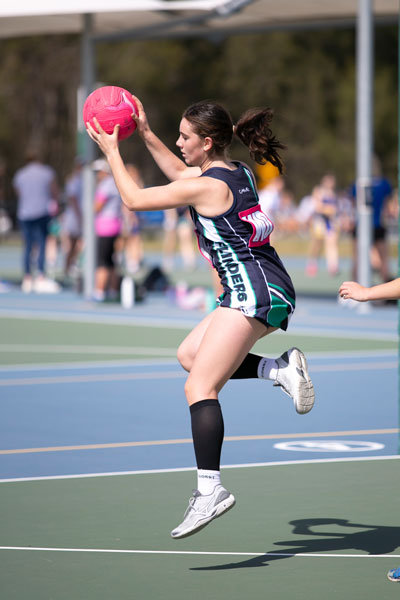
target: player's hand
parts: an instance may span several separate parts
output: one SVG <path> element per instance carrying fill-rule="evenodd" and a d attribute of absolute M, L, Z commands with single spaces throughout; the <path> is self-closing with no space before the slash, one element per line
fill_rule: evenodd
<path fill-rule="evenodd" d="M 134 121 L 136 122 L 137 126 L 137 131 L 141 137 L 145 137 L 145 134 L 151 131 L 143 105 L 141 101 L 137 97 L 133 95 L 133 98 L 136 104 L 138 111 L 138 113 L 133 112 L 131 116 Z"/>
<path fill-rule="evenodd" d="M 365 287 L 354 281 L 348 282 L 343 282 L 339 289 L 339 294 L 341 298 L 346 299 L 351 299 L 362 302 L 369 300 L 368 299 L 367 293 L 369 289 Z"/>
<path fill-rule="evenodd" d="M 107 134 L 101 126 L 96 117 L 94 117 L 93 122 L 96 128 L 96 130 L 88 121 L 86 124 L 88 134 L 93 141 L 97 144 L 106 157 L 110 154 L 115 150 L 118 150 L 118 134 L 120 126 L 116 125 L 112 134 Z"/>

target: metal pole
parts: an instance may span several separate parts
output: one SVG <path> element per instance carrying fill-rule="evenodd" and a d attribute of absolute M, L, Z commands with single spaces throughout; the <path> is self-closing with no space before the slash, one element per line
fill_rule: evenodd
<path fill-rule="evenodd" d="M 94 213 L 94 203 L 95 181 L 93 172 L 91 166 L 95 156 L 95 151 L 94 144 L 86 133 L 82 138 L 83 152 L 85 160 L 85 166 L 83 170 L 83 226 L 84 248 L 83 291 L 84 297 L 88 299 L 93 296 L 95 264 L 95 248 Z M 83 17 L 84 23 L 81 48 L 81 67 L 82 95 L 84 99 L 92 92 L 95 78 L 94 73 L 94 59 L 93 42 L 91 38 L 92 22 L 92 15 L 86 14 Z M 79 114 L 78 117 L 83 118 Z"/>
<path fill-rule="evenodd" d="M 357 153 L 356 176 L 357 218 L 358 223 L 357 230 L 357 278 L 359 283 L 364 286 L 371 286 L 371 278 L 370 251 L 372 238 L 371 203 L 371 169 L 373 146 L 373 33 L 372 0 L 359 0 L 358 9 L 357 32 L 357 70 L 356 141 Z M 368 312 L 372 309 L 369 303 L 360 303 L 359 312 L 364 313 Z"/>

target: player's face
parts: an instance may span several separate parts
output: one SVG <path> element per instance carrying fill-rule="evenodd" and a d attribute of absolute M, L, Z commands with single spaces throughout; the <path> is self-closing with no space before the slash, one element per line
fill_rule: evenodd
<path fill-rule="evenodd" d="M 184 118 L 180 122 L 179 137 L 176 143 L 181 152 L 183 158 L 187 165 L 192 166 L 197 166 L 201 165 L 205 158 L 204 143 L 204 139 L 194 132 L 189 121 Z"/>

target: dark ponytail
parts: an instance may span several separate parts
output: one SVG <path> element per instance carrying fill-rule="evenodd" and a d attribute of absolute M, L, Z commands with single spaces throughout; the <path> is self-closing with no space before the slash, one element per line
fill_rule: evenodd
<path fill-rule="evenodd" d="M 279 151 L 287 148 L 273 135 L 269 125 L 273 117 L 273 112 L 271 108 L 258 109 L 248 109 L 240 118 L 234 130 L 235 135 L 238 136 L 242 143 L 248 147 L 251 158 L 259 164 L 271 163 L 278 168 L 281 174 L 283 170 L 283 163 Z"/>

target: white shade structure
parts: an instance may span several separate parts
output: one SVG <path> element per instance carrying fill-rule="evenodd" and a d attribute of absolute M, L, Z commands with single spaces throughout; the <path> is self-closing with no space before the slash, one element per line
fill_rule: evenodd
<path fill-rule="evenodd" d="M 82 16 L 86 14 L 92 15 L 92 32 L 94 36 L 120 35 L 171 36 L 201 34 L 216 32 L 229 34 L 235 31 L 250 31 L 281 28 L 300 28 L 315 26 L 355 23 L 359 11 L 358 0 L 279 0 L 186 0 L 93 0 L 1 0 L 0 5 L 0 37 L 12 37 L 38 34 L 77 33 L 84 31 Z M 372 8 L 375 20 L 396 20 L 399 8 L 398 0 L 375 0 Z"/>

